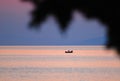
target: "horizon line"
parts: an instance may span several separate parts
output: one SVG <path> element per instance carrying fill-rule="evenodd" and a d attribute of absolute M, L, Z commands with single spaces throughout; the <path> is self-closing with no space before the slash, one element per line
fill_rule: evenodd
<path fill-rule="evenodd" d="M 103 45 L 96 45 L 98 46 L 90 45 L 77 46 L 79 45 L 75 46 L 77 45 L 72 46 L 74 45 L 70 46 L 72 45 L 58 46 L 59 45 L 49 46 L 51 45 L 46 46 L 42 45 L 44 46 L 28 46 L 26 45 L 22 46 L 16 45 L 18 46 L 0 46 L 0 50 L 3 49 L 59 49 L 64 50 L 62 49 L 66 50 L 65 49 L 80 50 L 81 48 L 81 50 L 85 49 L 83 50 L 91 49 L 92 50 L 99 49 L 103 49 L 101 50 L 105 49 L 105 46 Z"/>

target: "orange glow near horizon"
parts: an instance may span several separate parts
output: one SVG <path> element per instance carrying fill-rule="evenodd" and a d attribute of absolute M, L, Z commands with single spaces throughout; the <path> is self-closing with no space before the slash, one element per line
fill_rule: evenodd
<path fill-rule="evenodd" d="M 115 72 L 113 71 L 119 68 L 120 68 L 120 59 L 117 58 L 115 52 L 116 51 L 109 51 L 101 49 L 91 49 L 77 50 L 79 49 L 73 50 L 73 53 L 65 53 L 65 50 L 60 48 L 59 50 L 57 46 L 56 49 L 49 49 L 46 47 L 47 49 L 39 49 L 32 47 L 13 47 L 0 47 L 0 70 L 3 73 L 0 73 L 0 81 L 119 81 L 120 79 L 118 72 Z M 70 69 L 68 68 L 73 68 L 73 69 L 77 68 L 81 69 L 82 68 L 86 68 L 93 69 L 93 73 L 85 72 L 81 73 L 76 71 L 69 72 L 65 72 L 64 69 Z M 102 72 L 94 73 L 94 69 L 97 69 L 99 72 L 99 69 L 105 69 L 103 68 L 110 69 L 109 72 Z M 42 67 L 43 68 L 48 68 L 48 72 L 45 71 L 41 72 L 38 71 L 34 69 L 35 68 L 39 68 L 40 71 Z M 58 70 L 51 72 L 50 69 L 52 68 L 55 70 L 55 69 L 59 68 L 63 69 L 64 72 L 61 72 L 61 70 Z M 1 69 L 2 68 L 8 68 L 7 70 Z M 73 47 L 67 47 L 70 48 L 75 48 Z M 15 70 L 11 68 L 16 68 Z M 33 69 L 29 69 L 29 68 L 33 68 Z M 23 68 L 25 69 L 20 69 Z M 50 48 L 52 48 L 51 46 Z M 62 48 L 64 48 L 63 46 Z M 78 46 L 77 48 L 79 48 Z M 33 71 L 35 70 L 35 72 Z M 86 71 L 85 69 L 84 71 Z M 111 76 L 112 74 L 112 78 Z"/>

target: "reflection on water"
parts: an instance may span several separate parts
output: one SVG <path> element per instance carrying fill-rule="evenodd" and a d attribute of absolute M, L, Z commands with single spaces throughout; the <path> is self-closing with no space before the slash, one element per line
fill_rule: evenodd
<path fill-rule="evenodd" d="M 70 60 L 69 61 L 71 60 L 76 61 L 97 61 L 101 60 L 108 61 L 113 61 L 114 60 L 115 62 L 116 58 L 117 57 L 109 56 L 72 56 L 62 55 L 62 54 L 58 56 L 59 55 L 53 55 L 55 56 L 50 55 L 46 55 L 42 54 L 44 55 L 0 55 L 0 61 L 31 61 L 29 60 L 36 61 L 43 61 L 47 60 L 48 62 L 48 60 L 53 61 L 57 61 L 55 60 L 59 61 L 57 60 L 62 61 Z"/>
<path fill-rule="evenodd" d="M 90 54 L 86 54 L 90 52 L 84 52 L 86 53 L 82 55 L 76 55 L 74 54 L 70 55 L 62 54 L 61 50 L 60 49 L 61 54 L 46 54 L 39 52 L 41 54 L 35 54 L 37 55 L 31 54 L 23 54 L 20 52 L 21 54 L 1 54 L 0 52 L 0 81 L 120 81 L 120 76 L 119 78 L 120 72 L 120 60 L 113 55 L 107 55 L 101 54 L 98 52 L 91 52 L 92 53 Z M 98 55 L 91 54 L 93 53 L 98 53 L 100 54 Z M 12 53 L 14 52 L 13 50 Z M 105 52 L 100 52 L 103 53 Z M 8 51 L 7 53 L 9 53 Z"/>
<path fill-rule="evenodd" d="M 60 79 L 63 79 L 65 81 L 74 81 L 75 78 L 75 81 L 81 81 L 79 80 L 86 81 L 92 81 L 98 79 L 96 78 L 100 78 L 100 79 L 96 81 L 115 81 L 113 80 L 118 81 L 120 80 L 119 76 L 120 74 L 120 68 L 41 68 L 35 67 L 37 68 L 29 67 L 18 67 L 10 68 L 0 67 L 0 76 L 1 80 L 3 78 L 5 79 L 3 80 L 11 81 L 7 79 L 6 78 L 12 79 L 10 80 L 13 81 L 22 81 L 24 78 L 24 80 L 28 80 L 29 81 L 30 78 L 33 81 L 50 81 L 50 79 L 56 81 L 63 81 Z"/>
<path fill-rule="evenodd" d="M 71 68 L 73 67 L 67 68 L 61 68 L 63 67 L 59 68 L 47 68 L 33 67 L 16 67 L 12 68 L 0 67 L 0 73 L 3 73 L 1 74 L 6 73 L 18 73 L 19 75 L 20 72 L 25 73 L 23 72 L 28 73 L 75 73 L 73 72 L 77 73 L 81 73 L 81 74 L 85 73 L 89 73 L 89 74 L 93 73 L 97 74 L 101 73 L 106 74 L 104 73 L 108 74 L 111 73 L 120 74 L 120 68 Z"/>
<path fill-rule="evenodd" d="M 61 67 L 45 67 L 41 65 L 37 66 L 33 65 L 27 66 L 28 63 L 32 61 L 39 62 L 43 62 L 45 63 L 47 61 L 55 62 L 56 60 L 56 64 L 58 63 L 63 64 L 67 61 L 71 62 L 71 63 L 76 61 L 85 63 L 84 62 L 86 61 L 88 63 L 90 62 L 107 61 L 112 63 L 114 61 L 118 61 L 115 57 L 109 56 L 100 56 L 102 57 L 96 56 L 72 56 L 58 55 L 60 56 L 54 55 L 20 55 L 1 55 L 0 58 L 0 62 L 9 63 L 15 63 L 14 66 L 2 66 L 1 64 L 0 71 L 0 81 L 6 81 L 4 80 L 11 81 L 105 81 L 103 80 L 110 81 L 119 81 L 120 79 L 119 77 L 120 73 L 120 69 L 119 67 L 113 68 L 115 67 L 102 67 L 105 65 L 101 65 L 101 67 L 92 67 L 94 68 L 85 67 L 83 68 L 82 66 L 74 67 L 71 66 L 65 67 L 61 65 Z M 22 61 L 24 62 L 26 61 L 27 64 L 25 65 L 23 67 L 19 67 L 16 65 L 22 65 L 18 63 Z M 99 78 L 99 80 L 96 79 Z"/>

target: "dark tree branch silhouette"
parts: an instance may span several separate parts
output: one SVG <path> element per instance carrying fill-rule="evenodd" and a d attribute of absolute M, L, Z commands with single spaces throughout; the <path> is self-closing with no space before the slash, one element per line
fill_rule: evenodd
<path fill-rule="evenodd" d="M 120 28 L 119 30 L 120 22 L 119 24 L 120 14 L 119 9 L 120 5 L 118 4 L 120 4 L 118 0 L 110 0 L 112 1 L 104 0 L 21 0 L 24 1 L 28 1 L 30 2 L 34 5 L 34 9 L 31 13 L 32 19 L 30 23 L 30 27 L 35 27 L 33 28 L 40 27 L 39 25 L 51 14 L 55 16 L 60 24 L 61 30 L 65 31 L 67 28 L 67 24 L 68 26 L 70 19 L 71 21 L 71 16 L 73 11 L 76 10 L 83 12 L 86 16 L 88 18 L 98 18 L 100 21 L 108 26 L 107 29 L 107 33 L 108 39 L 106 43 L 106 47 L 108 48 L 112 48 L 116 49 L 119 55 L 120 55 Z"/>

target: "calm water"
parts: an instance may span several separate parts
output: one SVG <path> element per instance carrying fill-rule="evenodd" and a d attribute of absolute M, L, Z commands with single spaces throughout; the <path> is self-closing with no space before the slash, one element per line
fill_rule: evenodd
<path fill-rule="evenodd" d="M 36 52 L 36 50 L 30 54 L 28 54 L 29 52 L 23 51 L 23 48 L 21 53 L 21 49 L 13 49 L 12 47 L 11 51 L 7 47 L 7 49 L 4 48 L 0 49 L 0 81 L 120 81 L 120 76 L 119 78 L 120 72 L 120 60 L 113 54 L 104 54 L 107 53 L 102 50 L 103 51 L 93 50 L 92 52 L 84 49 L 84 53 L 82 50 L 74 50 L 76 51 L 72 54 L 65 54 L 63 49 L 59 51 L 57 47 L 58 52 L 52 49 L 52 51 L 47 49 L 49 52 L 44 51 L 44 52 L 42 51 L 43 49 Z M 28 48 L 30 49 L 27 48 L 27 51 L 31 51 L 32 49 Z M 6 50 L 6 51 L 3 52 L 3 50 Z M 18 50 L 17 53 L 16 50 Z M 25 48 L 24 50 L 26 50 Z M 50 51 L 50 55 L 49 53 Z M 85 54 L 82 54 L 83 53 Z"/>

